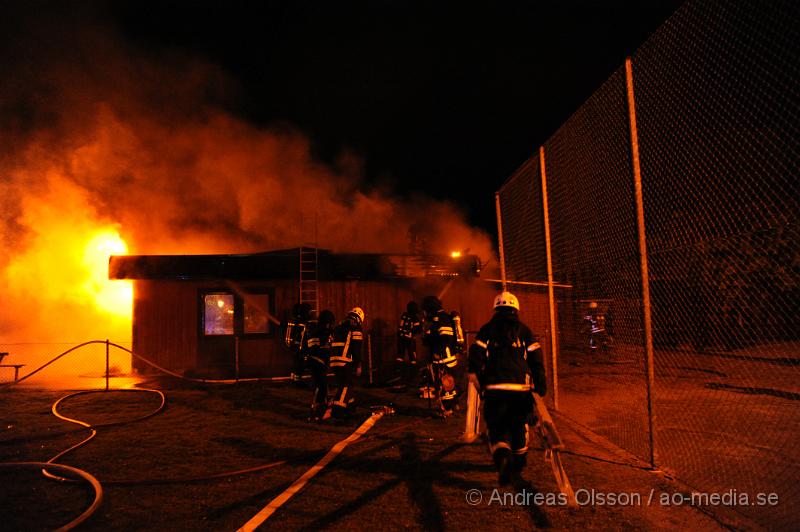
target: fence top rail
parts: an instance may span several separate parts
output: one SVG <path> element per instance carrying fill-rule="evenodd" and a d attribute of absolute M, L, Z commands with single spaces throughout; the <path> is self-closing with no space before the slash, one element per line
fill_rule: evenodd
<path fill-rule="evenodd" d="M 549 283 L 545 281 L 539 282 L 513 281 L 509 280 L 503 281 L 500 279 L 483 279 L 487 282 L 498 283 L 505 283 L 510 285 L 535 286 L 548 287 Z M 572 289 L 573 285 L 569 284 L 553 283 L 552 287 Z"/>
<path fill-rule="evenodd" d="M 514 179 L 534 165 L 538 165 L 538 161 L 539 157 L 538 152 L 536 155 L 532 156 L 521 164 L 503 183 L 497 190 L 496 193 L 503 193 L 504 189 L 508 187 L 514 180 Z M 534 167 L 533 170 L 538 172 L 538 168 Z"/>

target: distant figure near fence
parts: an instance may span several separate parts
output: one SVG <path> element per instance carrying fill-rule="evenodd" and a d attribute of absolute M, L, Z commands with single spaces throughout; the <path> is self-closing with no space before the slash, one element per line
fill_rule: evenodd
<path fill-rule="evenodd" d="M 583 319 L 582 332 L 586 335 L 589 354 L 593 355 L 597 353 L 599 349 L 608 349 L 611 345 L 611 337 L 606 326 L 606 317 L 604 313 L 600 311 L 597 301 L 591 301 L 584 315 Z"/>

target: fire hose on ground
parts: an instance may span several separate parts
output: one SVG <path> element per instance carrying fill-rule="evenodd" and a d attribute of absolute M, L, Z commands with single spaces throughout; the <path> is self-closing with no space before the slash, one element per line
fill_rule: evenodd
<path fill-rule="evenodd" d="M 90 435 L 76 444 L 59 453 L 45 462 L 12 462 L 0 463 L 0 469 L 40 469 L 45 477 L 61 482 L 87 482 L 94 491 L 93 501 L 80 515 L 56 530 L 65 531 L 73 529 L 88 519 L 99 507 L 103 499 L 103 490 L 101 482 L 91 474 L 78 468 L 57 463 L 57 460 L 88 443 L 97 435 L 97 429 L 128 424 L 148 419 L 163 411 L 166 404 L 166 396 L 160 390 L 144 388 L 128 389 L 107 389 L 76 391 L 61 397 L 51 406 L 51 411 L 54 416 L 66 422 L 76 424 L 90 431 Z M 58 410 L 58 406 L 72 397 L 95 393 L 107 393 L 111 391 L 118 392 L 141 392 L 158 394 L 160 401 L 158 407 L 146 414 L 133 419 L 92 425 L 86 422 L 64 416 Z M 116 347 L 127 352 L 165 374 L 193 382 L 213 384 L 235 384 L 241 382 L 288 380 L 288 377 L 234 379 L 199 379 L 186 377 L 166 369 L 124 347 L 106 340 L 92 340 L 77 345 L 65 351 L 33 371 L 13 382 L 0 385 L 0 389 L 17 384 L 31 377 L 61 358 L 74 351 L 87 345 L 98 343 Z M 281 460 L 250 468 L 194 477 L 106 481 L 102 483 L 109 485 L 160 484 L 194 482 L 224 478 L 258 472 L 285 464 L 288 460 Z M 373 414 L 369 427 L 388 410 L 382 410 L 379 415 Z"/>

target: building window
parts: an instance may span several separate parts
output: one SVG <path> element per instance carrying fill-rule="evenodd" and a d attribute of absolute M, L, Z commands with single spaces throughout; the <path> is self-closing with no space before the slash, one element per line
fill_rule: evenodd
<path fill-rule="evenodd" d="M 268 317 L 269 303 L 269 294 L 246 294 L 244 297 L 244 334 L 265 334 L 269 333 L 269 321 Z"/>
<path fill-rule="evenodd" d="M 204 335 L 234 335 L 234 298 L 233 294 L 225 293 L 209 293 L 204 296 Z"/>

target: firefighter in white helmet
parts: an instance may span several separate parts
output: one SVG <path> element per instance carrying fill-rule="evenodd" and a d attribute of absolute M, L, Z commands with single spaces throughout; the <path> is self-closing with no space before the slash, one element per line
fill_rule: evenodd
<path fill-rule="evenodd" d="M 337 324 L 332 333 L 330 366 L 334 373 L 337 387 L 331 404 L 332 414 L 336 417 L 345 417 L 354 403 L 352 388 L 353 384 L 353 376 L 361 376 L 361 352 L 363 341 L 363 324 L 365 316 L 364 311 L 359 307 L 354 307 L 341 322 Z"/>
<path fill-rule="evenodd" d="M 528 448 L 528 424 L 532 417 L 534 406 L 532 392 L 543 396 L 546 392 L 546 381 L 541 346 L 528 326 L 519 320 L 519 301 L 512 293 L 503 291 L 494 300 L 495 313 L 490 321 L 481 327 L 469 350 L 469 377 L 472 382 L 477 382 L 483 396 L 483 416 L 486 422 L 490 449 L 494 463 L 498 471 L 500 484 L 505 485 L 520 478 L 520 474 L 525 465 Z"/>

